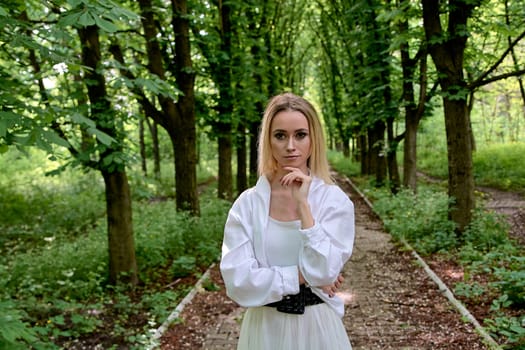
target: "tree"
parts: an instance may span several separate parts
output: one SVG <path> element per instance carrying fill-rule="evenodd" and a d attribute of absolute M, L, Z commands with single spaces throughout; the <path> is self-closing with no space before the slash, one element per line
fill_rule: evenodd
<path fill-rule="evenodd" d="M 115 120 L 115 114 L 112 110 L 106 90 L 105 78 L 102 73 L 102 66 L 98 27 L 94 25 L 79 26 L 78 31 L 82 50 L 81 63 L 86 67 L 83 77 L 90 103 L 90 117 L 101 131 L 112 138 L 113 142 L 107 145 L 98 144 L 99 160 L 95 163 L 88 162 L 89 166 L 93 167 L 99 170 L 104 178 L 106 198 L 107 216 L 110 282 L 115 283 L 122 280 L 134 284 L 138 282 L 133 232 L 131 196 L 125 168 L 125 164 L 122 160 L 122 147 L 121 136 Z M 100 14 L 96 12 L 92 16 L 99 16 Z"/>
<path fill-rule="evenodd" d="M 7 145 L 17 145 L 21 147 L 36 146 L 41 147 L 53 155 L 55 151 L 54 143 L 68 149 L 74 160 L 69 165 L 80 165 L 100 172 L 104 178 L 106 199 L 109 260 L 109 278 L 112 283 L 123 281 L 134 284 L 138 282 L 134 245 L 131 210 L 131 197 L 125 169 L 127 161 L 122 141 L 123 133 L 119 125 L 122 121 L 112 107 L 107 93 L 100 47 L 99 32 L 101 26 L 110 33 L 116 27 L 107 20 L 119 21 L 119 15 L 123 14 L 118 8 L 107 14 L 108 7 L 101 3 L 93 6 L 78 6 L 67 10 L 56 6 L 47 11 L 37 8 L 14 7 L 10 9 L 10 16 L 20 20 L 9 21 L 11 26 L 8 30 L 15 35 L 13 42 L 23 42 L 27 52 L 19 51 L 20 65 L 28 61 L 33 69 L 32 75 L 25 67 L 25 73 L 37 82 L 39 98 L 32 94 L 24 97 L 31 101 L 26 105 L 39 107 L 26 110 L 22 110 L 9 98 L 5 107 L 17 112 L 16 116 L 19 120 L 11 125 L 7 122 L 4 137 Z M 72 81 L 83 85 L 87 91 L 88 99 L 84 96 L 86 92 L 81 91 L 77 98 L 86 103 L 81 108 L 75 108 L 69 96 L 65 96 L 63 105 L 46 87 L 42 78 L 43 70 L 50 70 L 53 64 L 67 62 L 72 67 L 84 66 L 84 75 L 80 78 L 79 71 L 71 72 Z M 35 135 L 25 140 L 17 136 L 21 131 Z M 24 84 L 27 91 L 31 91 L 32 82 L 27 80 Z M 57 45 L 60 40 L 66 38 L 69 44 L 65 46 Z M 79 47 L 81 51 L 79 62 L 69 58 L 78 56 Z M 74 40 L 75 29 L 78 35 L 78 41 Z M 26 125 L 25 130 L 15 125 Z M 54 77 L 56 83 L 60 84 L 60 79 Z M 46 41 L 55 46 L 47 47 Z M 28 123 L 19 123 L 25 120 L 32 121 Z M 35 16 L 30 19 L 28 12 Z M 14 50 L 21 49 L 15 45 Z"/>
<path fill-rule="evenodd" d="M 400 61 L 402 72 L 402 102 L 405 112 L 405 123 L 403 157 L 403 185 L 415 192 L 417 191 L 417 131 L 421 120 L 424 115 L 426 108 L 426 104 L 429 100 L 432 94 L 428 94 L 428 75 L 427 54 L 426 42 L 419 37 L 419 32 L 415 34 L 411 31 L 409 22 L 412 17 L 411 15 L 415 9 L 411 5 L 410 1 L 404 0 L 400 0 L 398 7 L 402 15 L 397 20 L 398 36 L 402 39 L 399 45 L 400 57 Z M 415 41 L 419 43 L 417 47 L 411 49 L 411 41 Z M 415 52 L 411 58 L 411 50 Z"/>
<path fill-rule="evenodd" d="M 216 4 L 218 12 L 216 30 L 216 47 L 210 46 L 214 41 L 208 41 L 200 35 L 198 31 L 194 30 L 194 34 L 199 36 L 198 42 L 201 49 L 208 62 L 211 76 L 217 87 L 218 91 L 218 98 L 216 108 L 217 114 L 217 118 L 213 124 L 218 141 L 218 158 L 219 162 L 218 183 L 218 192 L 219 198 L 232 199 L 233 195 L 232 170 L 232 154 L 233 150 L 232 133 L 234 125 L 233 116 L 232 55 L 233 57 L 232 39 L 233 35 L 232 22 L 232 10 L 230 2 L 219 0 Z"/>
<path fill-rule="evenodd" d="M 465 51 L 468 38 L 468 21 L 473 15 L 474 10 L 481 5 L 481 1 L 450 0 L 442 3 L 436 0 L 423 0 L 423 22 L 429 51 L 437 70 L 443 101 L 447 141 L 448 171 L 448 193 L 451 200 L 449 217 L 456 223 L 458 232 L 463 232 L 471 221 L 475 205 L 472 154 L 472 148 L 473 142 L 471 138 L 469 113 L 467 99 L 469 91 L 486 83 L 514 75 L 519 75 L 524 73 L 519 71 L 485 79 L 501 62 L 502 58 L 494 65 L 471 84 L 467 84 L 464 74 L 465 62 Z M 441 14 L 446 15 L 447 30 L 443 28 Z M 519 36 L 514 45 L 520 40 Z"/>
<path fill-rule="evenodd" d="M 176 205 L 178 210 L 185 210 L 195 215 L 200 213 L 197 189 L 196 165 L 197 161 L 196 146 L 196 128 L 194 87 L 195 73 L 192 67 L 191 52 L 190 48 L 188 11 L 186 1 L 172 1 L 172 24 L 175 41 L 175 47 L 172 58 L 163 54 L 158 39 L 154 9 L 150 0 L 141 0 L 139 3 L 141 10 L 148 61 L 147 67 L 152 76 L 153 83 L 156 87 L 155 95 L 163 112 L 157 110 L 155 103 L 149 99 L 139 82 L 143 82 L 147 85 L 148 81 L 135 76 L 131 71 L 125 68 L 124 56 L 118 43 L 114 42 L 111 49 L 114 56 L 122 65 L 120 69 L 122 75 L 135 82 L 132 86 L 132 90 L 145 111 L 146 115 L 165 129 L 170 137 L 174 152 L 176 195 Z M 166 66 L 172 68 L 172 73 L 176 80 L 179 95 L 175 95 L 166 81 Z M 164 62 L 173 58 L 173 62 Z"/>

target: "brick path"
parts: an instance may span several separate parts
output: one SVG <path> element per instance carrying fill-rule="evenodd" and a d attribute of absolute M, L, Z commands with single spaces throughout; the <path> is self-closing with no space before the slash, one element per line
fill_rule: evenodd
<path fill-rule="evenodd" d="M 414 265 L 413 261 L 398 258 L 401 254 L 393 245 L 388 234 L 383 231 L 380 221 L 371 216 L 369 209 L 362 200 L 352 198 L 356 209 L 356 239 L 352 258 L 346 265 L 344 270 L 345 282 L 339 293 L 345 302 L 346 310 L 343 320 L 354 350 L 394 349 L 398 350 L 471 349 L 485 349 L 471 325 L 462 321 L 459 313 L 454 310 L 432 281 L 428 277 L 420 267 Z M 236 349 L 243 309 L 238 307 L 232 314 L 220 317 L 215 327 L 209 331 L 202 348 L 203 350 Z M 437 320 L 432 320 L 432 313 L 446 317 L 457 318 L 457 323 L 448 329 Z M 429 320 L 423 320 L 421 324 L 414 324 L 405 316 L 416 312 L 423 312 L 429 315 Z M 453 333 L 460 337 L 474 339 L 467 347 L 453 347 L 454 339 Z M 425 299 L 419 299 L 415 303 L 409 300 L 406 305 L 398 301 L 417 297 L 424 290 L 433 290 L 432 294 Z M 423 339 L 416 343 L 414 339 Z"/>

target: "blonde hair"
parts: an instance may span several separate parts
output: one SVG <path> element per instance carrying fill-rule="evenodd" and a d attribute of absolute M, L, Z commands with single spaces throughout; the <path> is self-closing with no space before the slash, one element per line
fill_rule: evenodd
<path fill-rule="evenodd" d="M 308 160 L 308 164 L 311 174 L 322 179 L 326 183 L 333 183 L 330 173 L 326 153 L 326 147 L 322 128 L 318 114 L 312 104 L 305 99 L 292 93 L 285 93 L 272 97 L 267 105 L 264 113 L 259 136 L 258 149 L 258 171 L 259 175 L 271 175 L 278 169 L 278 165 L 272 154 L 270 135 L 273 118 L 280 112 L 285 111 L 297 111 L 303 114 L 306 118 L 308 122 L 311 141 L 311 154 Z"/>

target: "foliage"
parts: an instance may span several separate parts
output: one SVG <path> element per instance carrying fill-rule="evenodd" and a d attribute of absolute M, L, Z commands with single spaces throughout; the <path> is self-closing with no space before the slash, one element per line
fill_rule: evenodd
<path fill-rule="evenodd" d="M 340 152 L 332 151 L 328 151 L 328 159 L 332 167 L 338 171 L 338 172 L 346 174 L 348 176 L 356 176 L 360 173 L 359 163 L 353 162 L 350 158 L 346 157 Z"/>
<path fill-rule="evenodd" d="M 15 173 L 19 176 L 4 176 L 0 178 L 0 232 L 0 242 L 3 243 L 0 249 L 4 256 L 38 246 L 48 246 L 60 237 L 64 240 L 72 239 L 81 234 L 88 228 L 96 223 L 104 214 L 105 206 L 103 200 L 103 191 L 101 183 L 91 174 L 66 171 L 59 177 L 55 176 L 44 176 L 48 171 L 56 167 L 53 162 L 45 161 L 42 152 L 30 152 L 27 156 L 15 151 L 4 153 L 0 160 L 6 175 Z"/>
<path fill-rule="evenodd" d="M 474 175 L 476 183 L 480 185 L 498 188 L 502 190 L 523 192 L 525 187 L 525 166 L 518 166 L 523 163 L 523 155 L 525 151 L 525 143 L 521 142 L 522 143 L 491 144 L 483 147 L 474 154 Z"/>
<path fill-rule="evenodd" d="M 21 350 L 26 349 L 29 345 L 34 343 L 37 339 L 35 331 L 31 329 L 27 323 L 23 321 L 23 316 L 21 311 L 16 309 L 14 301 L 0 301 L 0 348 L 3 349 Z"/>
<path fill-rule="evenodd" d="M 0 342 L 14 348 L 27 348 L 27 343 L 35 344 L 35 348 L 50 349 L 60 344 L 66 347 L 83 338 L 96 333 L 108 333 L 106 329 L 102 332 L 102 327 L 112 327 L 113 340 L 141 346 L 148 338 L 149 328 L 158 326 L 176 304 L 187 292 L 189 287 L 183 284 L 165 289 L 176 277 L 199 274 L 219 257 L 224 219 L 230 203 L 215 199 L 211 190 L 202 193 L 202 217 L 198 219 L 176 211 L 174 201 L 164 196 L 156 197 L 155 193 L 162 193 L 161 183 L 156 187 L 145 187 L 143 199 L 134 202 L 134 226 L 139 274 L 144 286 L 134 291 L 125 286 L 113 288 L 107 285 L 107 268 L 108 252 L 105 221 L 99 210 L 103 207 L 104 200 L 99 186 L 91 177 L 69 170 L 54 177 L 45 177 L 40 173 L 32 173 L 32 186 L 27 186 L 23 181 L 15 182 L 12 176 L 0 176 L 0 189 L 18 200 L 1 203 L 6 213 L 11 213 L 2 224 L 6 228 L 0 237 L 5 243 L 0 266 L 0 289 L 3 293 L 0 311 L 6 322 L 0 322 Z M 40 226 L 29 225 L 12 216 L 30 217 L 39 216 L 41 222 L 46 222 L 45 235 L 38 239 L 28 239 L 37 233 Z M 7 173 L 16 172 L 23 178 L 33 170 L 29 160 L 24 167 L 22 162 L 6 162 Z M 192 264 L 180 264 L 185 270 L 172 271 L 168 268 L 190 258 Z M 104 318 L 116 320 L 114 325 L 102 324 Z M 57 205 L 62 202 L 63 206 L 57 214 Z M 21 233 L 15 237 L 4 232 Z M 69 221 L 78 223 L 74 228 Z M 67 219 L 71 215 L 78 215 L 73 219 Z M 139 325 L 135 319 L 143 319 Z"/>
<path fill-rule="evenodd" d="M 506 349 L 521 350 L 525 349 L 525 316 L 517 317 L 512 317 L 501 316 L 491 319 L 485 319 L 484 324 L 488 329 L 489 331 L 497 336 L 502 336 L 507 339 L 508 346 L 505 347 Z"/>
<path fill-rule="evenodd" d="M 476 185 L 492 187 L 503 190 L 522 192 L 525 187 L 525 167 L 518 165 L 522 163 L 522 156 L 525 151 L 525 146 L 523 142 L 514 142 L 501 144 L 497 143 L 484 143 L 480 144 L 477 150 L 473 155 L 474 177 Z M 418 150 L 418 168 L 430 176 L 437 177 L 443 179 L 447 179 L 447 155 L 446 142 L 444 138 L 444 134 L 435 130 L 442 130 L 443 125 L 442 121 L 436 117 L 423 120 L 419 135 L 420 140 Z"/>
<path fill-rule="evenodd" d="M 447 218 L 448 210 L 448 199 L 445 193 L 433 192 L 424 188 L 416 195 L 408 189 L 401 190 L 397 195 L 393 196 L 389 193 L 383 190 L 376 190 L 366 193 L 374 199 L 374 208 L 381 217 L 386 228 L 394 237 L 406 239 L 411 244 L 420 252 L 426 254 L 450 250 L 456 246 L 457 242 L 454 231 L 455 225 Z"/>
<path fill-rule="evenodd" d="M 364 178 L 353 175 L 352 179 L 373 203 L 374 209 L 379 215 L 388 231 L 397 239 L 405 239 L 421 254 L 438 254 L 444 258 L 454 261 L 461 265 L 464 271 L 464 279 L 455 284 L 453 288 L 456 295 L 465 299 L 471 304 L 492 303 L 491 312 L 483 321 L 489 331 L 502 342 L 509 344 L 509 348 L 521 348 L 525 343 L 525 317 L 519 316 L 525 304 L 525 253 L 522 247 L 508 237 L 508 224 L 503 217 L 487 210 L 476 209 L 472 222 L 466 229 L 460 240 L 456 238 L 453 224 L 447 219 L 447 197 L 441 186 L 419 185 L 419 192 L 415 194 L 407 190 L 403 190 L 394 195 L 384 189 L 377 189 Z M 482 283 L 476 279 L 476 275 L 483 275 L 488 282 Z M 332 164 L 338 170 L 344 169 L 337 162 Z M 499 181 L 505 181 L 503 176 Z"/>

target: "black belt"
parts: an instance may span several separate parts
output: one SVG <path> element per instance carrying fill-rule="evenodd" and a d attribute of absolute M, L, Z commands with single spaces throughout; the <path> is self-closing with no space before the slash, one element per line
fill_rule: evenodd
<path fill-rule="evenodd" d="M 299 293 L 294 295 L 287 295 L 280 301 L 267 304 L 264 306 L 276 307 L 278 311 L 291 314 L 304 314 L 305 308 L 307 306 L 323 303 L 323 300 L 318 296 L 308 287 L 301 285 Z"/>

